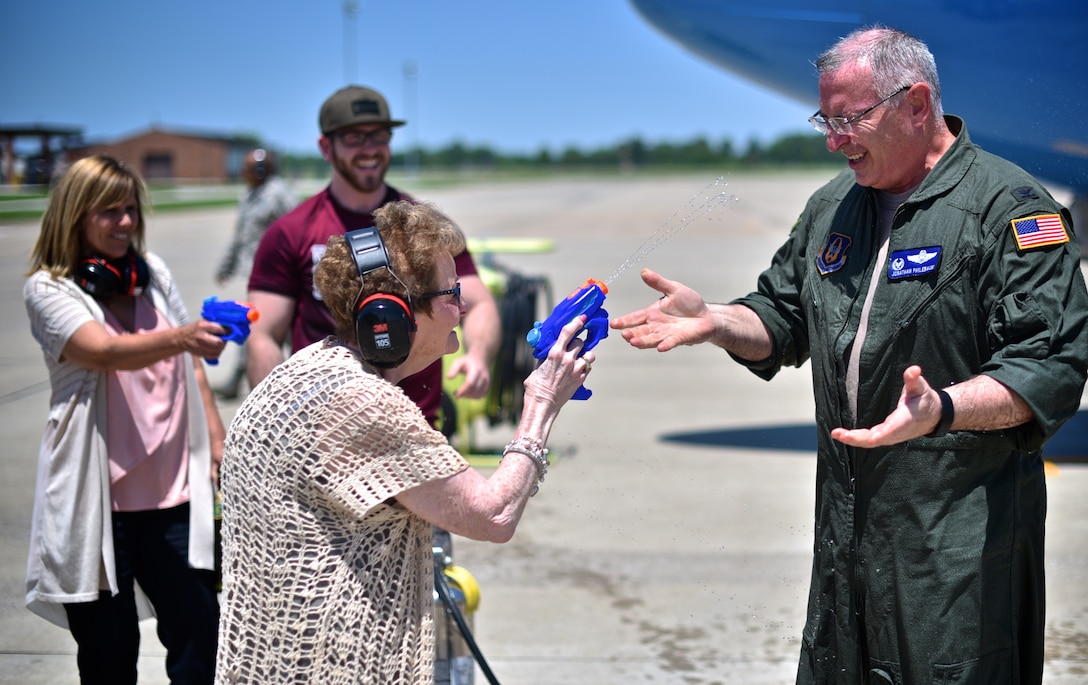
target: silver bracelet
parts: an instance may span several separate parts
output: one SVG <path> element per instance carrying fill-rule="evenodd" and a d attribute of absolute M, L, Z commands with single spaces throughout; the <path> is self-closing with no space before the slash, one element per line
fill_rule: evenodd
<path fill-rule="evenodd" d="M 503 458 L 510 453 L 517 453 L 528 457 L 533 463 L 537 471 L 537 482 L 533 486 L 529 494 L 530 498 L 539 491 L 539 484 L 544 481 L 549 463 L 547 457 L 548 451 L 539 440 L 524 437 L 520 437 L 511 441 L 503 450 Z"/>

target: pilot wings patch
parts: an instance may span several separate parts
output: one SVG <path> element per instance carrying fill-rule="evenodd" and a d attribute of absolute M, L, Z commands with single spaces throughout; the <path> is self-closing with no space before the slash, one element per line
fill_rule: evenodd
<path fill-rule="evenodd" d="M 1023 251 L 1035 248 L 1069 242 L 1069 236 L 1059 214 L 1044 214 L 1025 218 L 1013 220 L 1011 224 L 1019 251 Z"/>

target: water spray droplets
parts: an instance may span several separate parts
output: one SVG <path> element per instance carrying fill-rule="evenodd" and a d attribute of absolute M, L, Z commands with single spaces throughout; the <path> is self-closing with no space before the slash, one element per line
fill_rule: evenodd
<path fill-rule="evenodd" d="M 620 275 L 640 262 L 660 245 L 698 219 L 738 199 L 724 190 L 727 184 L 722 177 L 718 177 L 694 196 L 671 216 L 628 258 L 621 264 L 604 283 L 612 284 Z"/>

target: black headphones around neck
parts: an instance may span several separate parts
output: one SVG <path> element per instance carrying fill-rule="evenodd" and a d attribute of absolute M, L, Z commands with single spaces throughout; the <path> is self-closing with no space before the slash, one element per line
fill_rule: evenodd
<path fill-rule="evenodd" d="M 147 262 L 131 248 L 123 258 L 107 259 L 96 256 L 82 259 L 76 268 L 74 279 L 80 288 L 101 302 L 118 295 L 140 295 L 149 283 L 150 276 Z"/>
<path fill-rule="evenodd" d="M 376 293 L 359 301 L 354 308 L 354 322 L 356 338 L 364 360 L 376 367 L 393 368 L 403 363 L 409 355 L 416 327 L 411 301 L 405 287 L 405 298 L 386 293 Z M 361 281 L 365 282 L 366 274 L 385 267 L 399 281 L 391 268 L 388 253 L 375 226 L 352 231 L 345 234 L 345 238 Z"/>

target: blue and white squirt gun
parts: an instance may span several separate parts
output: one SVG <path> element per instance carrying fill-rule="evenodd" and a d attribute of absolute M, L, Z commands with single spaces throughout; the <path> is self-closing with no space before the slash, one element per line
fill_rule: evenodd
<path fill-rule="evenodd" d="M 590 278 L 558 304 L 543 322 L 537 321 L 526 337 L 527 342 L 533 346 L 533 357 L 539 360 L 545 359 L 563 327 L 576 317 L 583 315 L 587 317 L 584 327 L 586 336 L 579 356 L 594 348 L 600 340 L 608 336 L 608 312 L 601 308 L 606 298 L 608 287 L 604 282 Z M 581 385 L 571 397 L 575 400 L 584 400 L 592 396 L 592 391 Z"/>

